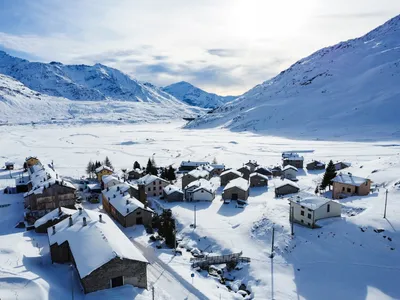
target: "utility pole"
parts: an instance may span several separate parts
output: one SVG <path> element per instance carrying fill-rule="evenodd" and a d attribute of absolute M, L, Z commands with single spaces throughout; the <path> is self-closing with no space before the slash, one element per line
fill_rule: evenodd
<path fill-rule="evenodd" d="M 196 205 L 194 205 L 194 228 L 196 228 Z"/>
<path fill-rule="evenodd" d="M 272 242 L 271 251 L 270 258 L 272 259 L 274 256 L 274 235 L 275 229 L 273 225 L 272 230 Z"/>
<path fill-rule="evenodd" d="M 73 284 L 74 286 L 73 279 L 73 272 L 74 272 L 72 264 L 70 265 L 71 273 L 71 294 L 72 300 L 74 300 L 74 291 Z"/>
<path fill-rule="evenodd" d="M 152 288 L 152 300 L 155 300 L 155 290 L 153 285 Z"/>
<path fill-rule="evenodd" d="M 291 229 L 291 234 L 293 237 L 294 233 L 294 206 L 290 205 L 290 213 Z"/>
<path fill-rule="evenodd" d="M 387 203 L 388 191 L 388 189 L 386 189 L 385 196 L 385 203 L 384 214 L 384 218 L 386 218 Z"/>

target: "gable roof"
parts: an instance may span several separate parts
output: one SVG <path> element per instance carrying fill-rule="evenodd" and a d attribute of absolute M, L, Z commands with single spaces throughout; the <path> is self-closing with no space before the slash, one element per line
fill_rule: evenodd
<path fill-rule="evenodd" d="M 321 196 L 314 195 L 310 193 L 305 192 L 301 192 L 301 193 L 294 195 L 288 199 L 290 200 L 288 201 L 295 203 L 313 210 L 317 209 L 322 206 L 329 202 L 333 202 L 332 200 Z"/>
<path fill-rule="evenodd" d="M 160 180 L 167 183 L 169 182 L 157 176 L 150 174 L 148 174 L 138 179 L 137 183 L 140 184 L 147 185 L 155 181 L 156 180 Z"/>
<path fill-rule="evenodd" d="M 319 161 L 314 160 L 314 161 L 308 163 L 307 165 L 312 165 L 321 166 L 325 166 L 325 164 Z"/>
<path fill-rule="evenodd" d="M 216 187 L 212 182 L 202 178 L 188 184 L 185 188 L 185 190 L 189 188 L 191 192 L 195 192 L 203 189 L 211 193 L 215 192 L 216 188 Z"/>
<path fill-rule="evenodd" d="M 168 195 L 172 194 L 176 192 L 182 194 L 183 194 L 183 191 L 178 187 L 174 185 L 171 184 L 167 186 L 163 189 L 166 194 Z"/>
<path fill-rule="evenodd" d="M 331 181 L 335 182 L 347 184 L 355 186 L 359 186 L 366 182 L 366 181 L 370 179 L 354 176 L 351 173 L 345 174 L 340 173 Z"/>
<path fill-rule="evenodd" d="M 258 166 L 255 170 L 256 173 L 258 169 L 259 170 L 264 170 L 269 172 L 272 173 L 271 168 L 260 166 Z"/>
<path fill-rule="evenodd" d="M 54 235 L 52 227 L 48 228 L 48 236 L 50 245 L 56 244 L 60 245 L 67 241 L 74 258 L 78 272 L 81 278 L 84 278 L 95 270 L 117 257 L 121 259 L 127 259 L 149 263 L 143 255 L 132 243 L 127 237 L 107 215 L 94 211 L 82 209 L 82 212 L 77 211 L 71 217 L 73 224 L 69 227 L 69 217 L 55 225 L 55 233 Z M 86 218 L 87 225 L 83 227 L 83 217 Z M 102 215 L 102 222 L 99 221 L 99 215 Z M 96 250 L 91 252 L 89 247 Z"/>
<path fill-rule="evenodd" d="M 103 165 L 101 165 L 101 166 L 95 169 L 95 173 L 98 173 L 102 171 L 103 170 L 107 170 L 111 172 L 113 172 L 113 171 L 110 167 Z"/>
<path fill-rule="evenodd" d="M 204 167 L 201 167 L 197 168 L 189 172 L 188 171 L 188 175 L 190 175 L 194 177 L 195 178 L 203 178 L 209 176 L 209 171 L 205 169 L 202 168 Z"/>
<path fill-rule="evenodd" d="M 239 170 L 246 170 L 250 171 L 250 167 L 247 165 L 245 165 L 239 168 L 238 169 L 239 172 L 242 172 Z"/>
<path fill-rule="evenodd" d="M 225 169 L 225 165 L 223 164 L 209 164 L 215 169 L 216 169 L 220 170 Z"/>
<path fill-rule="evenodd" d="M 112 175 L 105 175 L 107 176 L 103 176 L 102 179 L 102 180 L 104 184 L 108 184 L 110 182 L 114 180 L 120 182 L 120 180 L 116 177 Z"/>
<path fill-rule="evenodd" d="M 291 169 L 296 171 L 297 173 L 298 169 L 297 168 L 291 165 L 287 165 L 281 170 L 284 171 Z"/>
<path fill-rule="evenodd" d="M 49 221 L 55 220 L 66 215 L 71 215 L 78 211 L 74 209 L 69 209 L 64 207 L 60 207 L 53 210 L 42 217 L 35 221 L 34 226 L 36 228 L 48 222 Z M 61 213 L 60 211 L 61 209 Z"/>
<path fill-rule="evenodd" d="M 144 204 L 137 199 L 133 197 L 129 194 L 130 185 L 122 183 L 111 187 L 102 191 L 102 193 L 113 207 L 124 217 L 133 212 L 139 208 L 152 212 L 154 212 L 149 208 L 144 206 Z"/>
<path fill-rule="evenodd" d="M 193 167 L 197 167 L 203 165 L 209 164 L 208 162 L 204 162 L 188 161 L 182 161 L 181 164 L 181 166 Z"/>
<path fill-rule="evenodd" d="M 278 189 L 284 186 L 289 185 L 298 189 L 299 189 L 299 187 L 296 183 L 292 181 L 287 179 L 284 179 L 279 182 L 280 183 L 275 184 L 275 188 Z"/>
<path fill-rule="evenodd" d="M 227 170 L 221 173 L 220 176 L 221 177 L 226 175 L 230 173 L 233 173 L 239 176 L 240 178 L 242 175 L 242 173 L 236 170 L 230 169 L 231 170 Z"/>
<path fill-rule="evenodd" d="M 253 177 L 260 177 L 267 180 L 269 179 L 268 176 L 264 175 L 260 173 L 255 172 L 250 174 L 250 178 Z"/>
<path fill-rule="evenodd" d="M 249 182 L 245 179 L 241 177 L 234 179 L 229 182 L 225 187 L 223 191 L 236 187 L 244 191 L 247 191 L 249 188 Z"/>

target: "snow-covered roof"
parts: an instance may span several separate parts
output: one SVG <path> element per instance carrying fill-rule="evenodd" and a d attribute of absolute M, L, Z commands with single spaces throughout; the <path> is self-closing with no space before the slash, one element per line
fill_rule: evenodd
<path fill-rule="evenodd" d="M 271 172 L 271 168 L 266 167 L 262 166 L 257 166 L 259 167 L 256 167 L 255 171 L 260 170 L 265 170 Z"/>
<path fill-rule="evenodd" d="M 157 176 L 150 174 L 148 174 L 138 179 L 137 183 L 140 184 L 146 185 L 150 184 L 154 181 L 156 180 L 160 180 L 165 182 L 169 182 Z"/>
<path fill-rule="evenodd" d="M 123 216 L 126 216 L 134 211 L 139 208 L 153 212 L 150 208 L 145 208 L 144 204 L 137 199 L 131 196 L 128 190 L 130 186 L 127 184 L 122 183 L 111 187 L 102 191 L 102 193 L 113 207 Z"/>
<path fill-rule="evenodd" d="M 299 189 L 299 186 L 294 182 L 290 180 L 284 179 L 279 182 L 280 183 L 275 184 L 275 188 L 279 188 L 284 186 L 287 185 L 291 185 L 291 186 Z"/>
<path fill-rule="evenodd" d="M 167 186 L 163 189 L 166 194 L 169 195 L 175 192 L 177 192 L 183 194 L 183 191 L 181 189 L 174 185 L 169 185 Z"/>
<path fill-rule="evenodd" d="M 126 173 L 135 172 L 139 174 L 143 173 L 144 171 L 142 169 L 136 168 L 134 169 L 130 169 L 126 171 L 128 172 Z"/>
<path fill-rule="evenodd" d="M 181 164 L 181 166 L 192 167 L 197 167 L 203 165 L 209 164 L 208 162 L 204 162 L 188 161 L 182 161 Z"/>
<path fill-rule="evenodd" d="M 5 166 L 11 166 L 15 164 L 13 161 L 6 161 L 5 164 Z"/>
<path fill-rule="evenodd" d="M 313 161 L 307 164 L 314 164 L 318 166 L 324 166 L 325 164 L 319 161 L 315 161 L 317 160 Z"/>
<path fill-rule="evenodd" d="M 230 173 L 233 173 L 241 177 L 242 175 L 242 173 L 236 170 L 230 169 L 231 170 L 227 170 L 221 173 L 220 176 L 222 176 L 226 175 Z"/>
<path fill-rule="evenodd" d="M 99 167 L 97 168 L 96 168 L 95 172 L 98 173 L 102 171 L 103 170 L 107 170 L 113 172 L 113 171 L 110 167 L 103 165 Z"/>
<path fill-rule="evenodd" d="M 114 180 L 115 181 L 119 181 L 117 182 L 121 181 L 116 177 L 112 175 L 105 175 L 107 176 L 103 176 L 102 179 L 103 183 L 106 184 L 107 184 Z"/>
<path fill-rule="evenodd" d="M 300 193 L 295 195 L 289 198 L 289 202 L 290 201 L 313 210 L 317 209 L 327 203 L 332 201 L 333 200 L 327 198 L 315 195 L 306 192 L 302 192 Z"/>
<path fill-rule="evenodd" d="M 215 169 L 219 169 L 220 170 L 225 169 L 225 165 L 223 164 L 209 164 Z"/>
<path fill-rule="evenodd" d="M 335 182 L 347 184 L 355 186 L 359 186 L 365 183 L 365 182 L 370 179 L 354 176 L 351 174 L 346 174 L 340 173 L 331 181 Z"/>
<path fill-rule="evenodd" d="M 204 170 L 201 166 L 201 168 L 197 168 L 187 173 L 190 175 L 194 177 L 195 178 L 203 178 L 209 176 L 209 171 L 205 169 Z"/>
<path fill-rule="evenodd" d="M 281 170 L 284 171 L 291 169 L 295 170 L 297 173 L 298 169 L 297 168 L 291 165 L 287 165 Z"/>
<path fill-rule="evenodd" d="M 132 243 L 127 237 L 107 215 L 97 212 L 83 209 L 81 212 L 77 211 L 71 217 L 73 225 L 69 227 L 69 217 L 55 225 L 55 233 L 54 235 L 52 227 L 48 228 L 48 234 L 50 246 L 56 243 L 59 245 L 67 241 L 71 250 L 78 271 L 81 278 L 85 277 L 114 258 L 127 259 L 144 262 L 148 262 L 143 255 Z M 83 217 L 86 218 L 87 225 L 83 227 Z M 102 223 L 99 219 L 100 214 L 102 217 Z M 89 250 L 94 248 L 94 251 Z"/>
<path fill-rule="evenodd" d="M 271 169 L 272 170 L 276 171 L 274 170 L 280 170 L 281 172 L 282 168 L 280 166 L 276 166 Z"/>
<path fill-rule="evenodd" d="M 251 173 L 250 176 L 251 177 L 255 177 L 255 176 L 263 178 L 267 180 L 268 180 L 268 176 L 264 175 L 260 173 L 254 172 L 255 173 Z"/>
<path fill-rule="evenodd" d="M 206 165 L 205 165 L 198 167 L 198 169 L 202 169 L 206 171 L 210 172 L 214 170 L 214 167 L 212 165 L 208 164 Z"/>
<path fill-rule="evenodd" d="M 248 165 L 244 165 L 237 170 L 240 172 L 239 170 L 246 169 L 249 171 L 250 171 L 250 167 Z"/>
<path fill-rule="evenodd" d="M 350 165 L 352 164 L 348 162 L 344 162 L 340 161 L 339 162 L 335 162 L 334 164 L 335 166 L 341 164 L 346 165 L 348 167 L 352 166 Z"/>
<path fill-rule="evenodd" d="M 216 190 L 217 187 L 210 181 L 202 178 L 188 184 L 185 189 L 189 189 L 193 192 L 195 192 L 202 189 L 206 190 L 212 193 Z"/>
<path fill-rule="evenodd" d="M 232 180 L 225 186 L 224 191 L 230 189 L 234 187 L 236 187 L 244 191 L 247 191 L 249 188 L 249 184 L 248 180 L 245 179 L 240 177 Z"/>
<path fill-rule="evenodd" d="M 35 227 L 36 228 L 50 221 L 58 219 L 63 216 L 66 215 L 71 215 L 75 213 L 77 211 L 74 209 L 70 209 L 63 207 L 59 207 L 61 208 L 57 208 L 48 213 L 39 219 L 35 221 L 34 225 Z"/>
<path fill-rule="evenodd" d="M 92 184 L 88 184 L 87 186 L 89 190 L 101 190 L 101 187 L 99 183 L 94 183 Z"/>
<path fill-rule="evenodd" d="M 292 152 L 283 152 L 282 154 L 282 158 L 286 160 L 299 160 L 303 161 L 304 159 L 304 157 L 299 155 L 298 153 Z"/>
<path fill-rule="evenodd" d="M 63 179 L 59 175 L 53 168 L 51 165 L 36 164 L 28 168 L 28 172 L 30 177 L 30 181 L 32 185 L 32 189 L 23 195 L 25 197 L 32 194 L 42 194 L 45 188 L 47 188 L 55 184 L 63 185 L 72 189 L 75 189 L 71 182 Z"/>
<path fill-rule="evenodd" d="M 249 164 L 256 166 L 258 166 L 258 163 L 256 161 L 252 161 L 250 160 L 246 163 L 244 164 L 247 165 L 251 165 Z"/>

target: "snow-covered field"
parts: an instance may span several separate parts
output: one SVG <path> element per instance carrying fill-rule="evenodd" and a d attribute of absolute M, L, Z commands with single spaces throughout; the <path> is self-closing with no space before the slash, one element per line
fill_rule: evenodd
<path fill-rule="evenodd" d="M 343 210 L 342 217 L 321 221 L 322 228 L 313 230 L 295 225 L 295 235 L 291 238 L 288 217 L 288 201 L 274 198 L 275 179 L 270 181 L 268 188 L 251 188 L 249 205 L 243 209 L 236 208 L 234 202 L 227 205 L 221 202 L 221 188 L 213 203 L 177 203 L 169 204 L 159 201 L 162 206 L 171 208 L 178 221 L 179 235 L 183 237 L 183 243 L 210 252 L 224 254 L 239 251 L 253 260 L 241 270 L 233 273 L 230 284 L 234 292 L 243 281 L 256 299 L 399 299 L 400 257 L 400 188 L 394 185 L 400 178 L 400 141 L 370 142 L 334 142 L 310 140 L 295 140 L 257 135 L 252 133 L 235 133 L 221 129 L 184 131 L 179 123 L 137 125 L 108 125 L 96 124 L 81 126 L 0 126 L 1 143 L 0 152 L 0 164 L 10 159 L 21 165 L 27 155 L 36 155 L 43 161 L 54 162 L 55 167 L 62 175 L 77 178 L 83 175 L 88 161 L 101 160 L 108 156 L 116 169 L 130 168 L 136 159 L 143 165 L 153 155 L 158 165 L 178 164 L 183 160 L 216 160 L 236 169 L 251 158 L 266 166 L 280 164 L 282 151 L 296 150 L 303 153 L 306 162 L 316 159 L 326 162 L 330 159 L 351 162 L 353 166 L 346 170 L 358 176 L 370 177 L 381 188 L 367 197 L 353 197 L 342 200 Z M 22 217 L 22 195 L 0 195 L 0 205 L 11 204 L 0 208 L 0 299 L 71 299 L 71 269 L 65 265 L 51 265 L 48 252 L 47 237 L 13 228 Z M 206 273 L 199 273 L 190 269 L 189 254 L 184 251 L 182 256 L 173 257 L 170 250 L 155 250 L 149 245 L 141 227 L 129 228 L 124 231 L 154 264 L 149 270 L 149 282 L 155 286 L 156 299 L 244 299 L 228 289 Z M 138 294 L 137 299 L 151 299 L 151 292 L 127 287 L 93 294 L 84 297 L 75 278 L 74 285 L 75 299 L 123 299 Z M 299 171 L 299 184 L 302 190 L 313 192 L 322 172 Z M 272 225 L 276 228 L 275 258 L 270 260 Z M 383 218 L 385 191 L 384 186 L 389 189 L 387 219 Z M 194 204 L 197 211 L 197 229 L 188 227 L 193 222 Z M 9 172 L 1 172 L 0 187 L 4 184 Z M 380 233 L 373 232 L 377 228 L 386 230 Z M 91 205 L 91 209 L 102 209 L 97 205 Z M 195 272 L 193 283 L 190 275 Z"/>

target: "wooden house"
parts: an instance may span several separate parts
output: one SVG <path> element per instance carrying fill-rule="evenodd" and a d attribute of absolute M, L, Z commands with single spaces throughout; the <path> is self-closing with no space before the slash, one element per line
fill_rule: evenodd
<path fill-rule="evenodd" d="M 30 156 L 31 157 L 27 157 L 25 161 L 27 167 L 29 167 L 33 166 L 37 164 L 40 164 L 40 160 L 36 157 Z"/>
<path fill-rule="evenodd" d="M 264 167 L 260 166 L 256 168 L 254 172 L 267 176 L 273 176 L 273 173 L 271 169 L 266 167 Z"/>
<path fill-rule="evenodd" d="M 255 169 L 260 165 L 255 161 L 253 161 L 249 160 L 246 164 L 245 162 L 245 166 L 249 167 L 251 173 L 255 171 Z"/>
<path fill-rule="evenodd" d="M 251 174 L 250 173 L 249 179 L 250 177 L 250 186 L 253 187 L 268 186 L 268 177 L 265 175 L 255 172 Z"/>
<path fill-rule="evenodd" d="M 85 294 L 100 290 L 112 288 L 128 284 L 140 288 L 147 288 L 147 266 L 148 262 L 141 253 L 107 215 L 97 212 L 89 210 L 79 210 L 79 211 L 55 225 L 49 228 L 47 232 L 49 241 L 51 258 L 53 262 L 60 263 L 72 263 L 76 270 Z"/>
<path fill-rule="evenodd" d="M 277 197 L 295 193 L 299 192 L 300 190 L 299 186 L 294 182 L 290 180 L 284 179 L 282 181 L 275 185 L 275 196 Z"/>
<path fill-rule="evenodd" d="M 172 185 L 167 185 L 163 190 L 164 196 L 163 196 L 165 201 L 170 202 L 184 201 L 184 195 L 183 191 L 176 186 Z"/>
<path fill-rule="evenodd" d="M 249 180 L 250 175 L 252 172 L 251 173 L 251 168 L 249 166 L 245 165 L 243 166 L 236 171 L 240 171 L 238 172 L 242 173 L 242 177 L 247 180 Z"/>
<path fill-rule="evenodd" d="M 230 200 L 247 201 L 247 200 L 249 196 L 249 183 L 246 179 L 242 178 L 237 178 L 232 180 L 227 184 L 223 190 L 222 197 L 225 200 Z"/>
<path fill-rule="evenodd" d="M 332 181 L 333 182 L 332 199 L 340 199 L 356 195 L 361 196 L 365 196 L 370 193 L 371 185 L 372 181 L 370 179 L 354 176 L 350 173 L 346 174 L 339 173 Z"/>
<path fill-rule="evenodd" d="M 210 177 L 216 176 L 220 176 L 221 174 L 225 169 L 225 165 L 223 164 L 210 164 L 210 165 L 213 169 L 210 173 Z"/>
<path fill-rule="evenodd" d="M 186 174 L 183 175 L 182 180 L 182 189 L 183 189 L 190 183 L 194 181 L 196 181 L 202 178 L 205 179 L 209 179 L 210 175 L 210 172 L 202 167 L 195 168 L 197 169 L 192 170 Z"/>
<path fill-rule="evenodd" d="M 127 173 L 128 180 L 135 180 L 139 179 L 145 175 L 143 170 L 136 168 L 137 169 L 129 170 Z"/>
<path fill-rule="evenodd" d="M 299 155 L 298 153 L 290 152 L 283 152 L 282 155 L 283 166 L 291 165 L 297 168 L 303 168 L 304 158 L 304 157 Z"/>
<path fill-rule="evenodd" d="M 306 169 L 309 170 L 324 170 L 325 168 L 325 164 L 319 161 L 313 161 L 311 162 L 306 165 Z"/>
<path fill-rule="evenodd" d="M 271 169 L 272 175 L 274 177 L 281 177 L 282 175 L 282 168 L 280 166 L 276 166 Z"/>
<path fill-rule="evenodd" d="M 193 161 L 182 161 L 180 167 L 179 166 L 179 171 L 186 172 L 193 170 L 201 166 L 209 164 L 209 162 Z"/>
<path fill-rule="evenodd" d="M 350 167 L 351 165 L 350 163 L 342 162 L 338 162 L 334 163 L 335 170 L 338 171 L 339 171 L 346 168 Z"/>
<path fill-rule="evenodd" d="M 221 186 L 227 185 L 231 180 L 242 177 L 242 173 L 236 170 L 234 170 L 230 169 L 232 170 L 227 170 L 221 173 L 220 177 L 221 181 Z"/>
<path fill-rule="evenodd" d="M 291 165 L 286 165 L 282 170 L 282 177 L 283 177 L 290 180 L 296 181 L 297 172 L 298 172 L 297 168 Z"/>
<path fill-rule="evenodd" d="M 200 179 L 193 182 L 192 182 L 186 186 L 184 192 L 186 202 L 187 201 L 213 201 L 215 197 L 215 192 L 217 187 L 213 185 L 213 183 L 205 179 Z"/>

